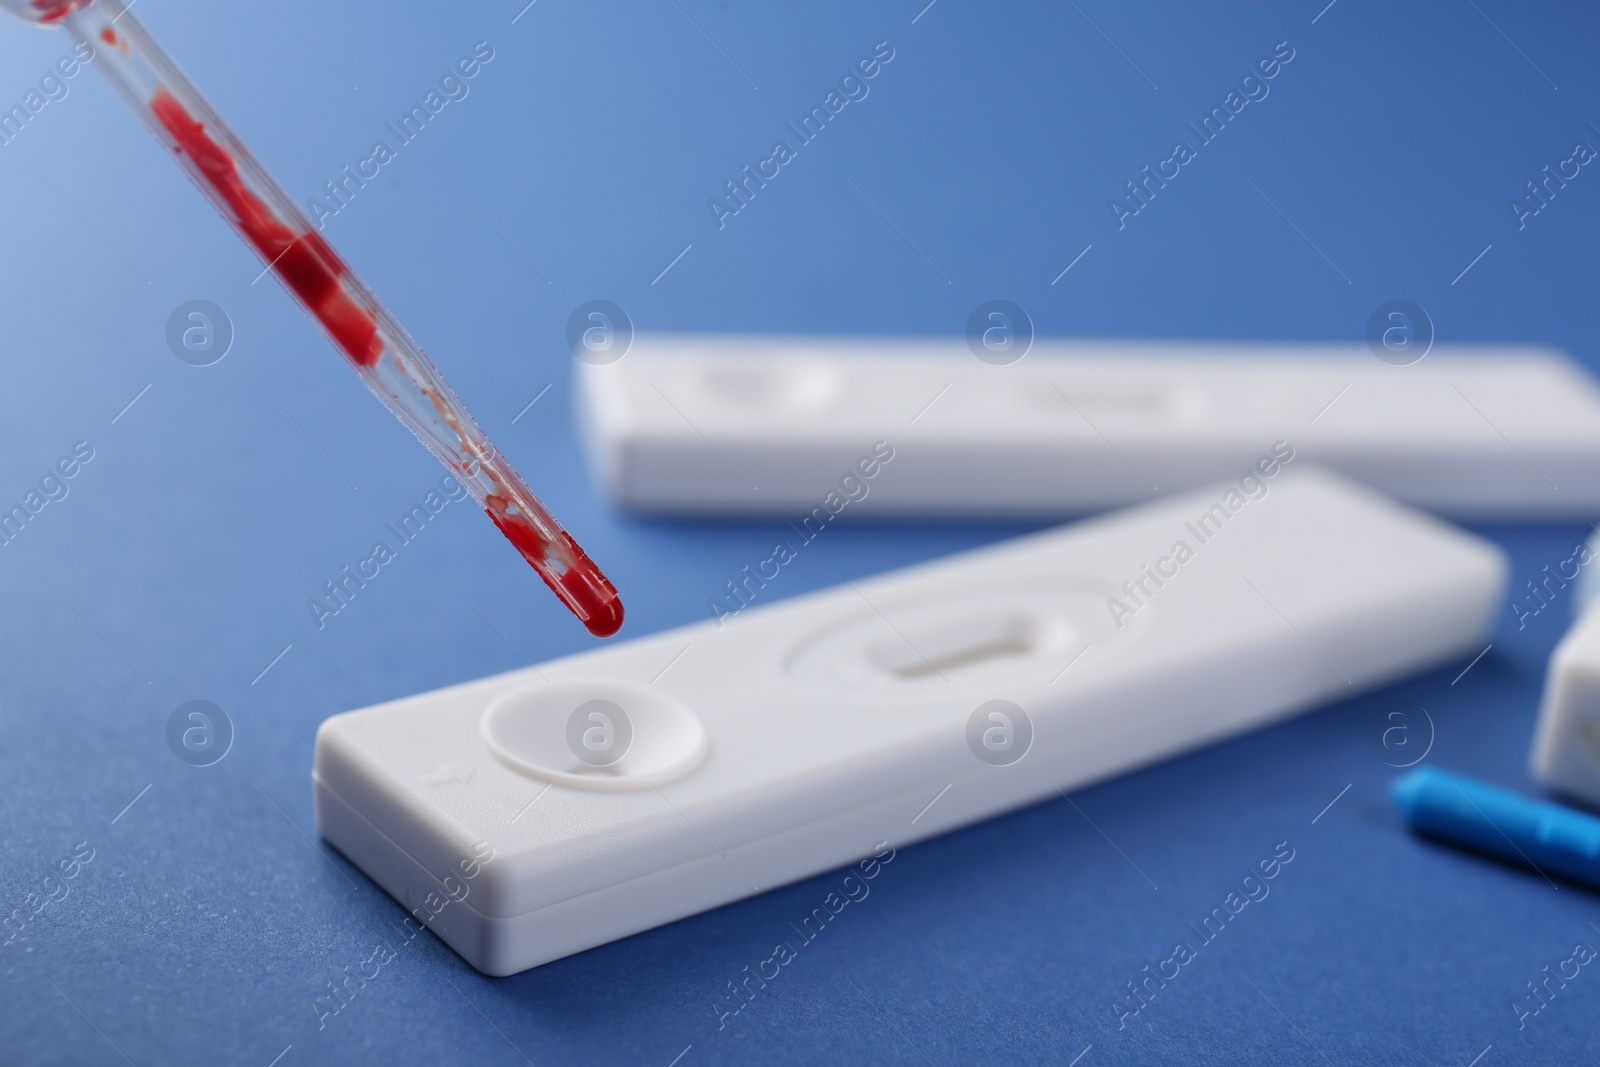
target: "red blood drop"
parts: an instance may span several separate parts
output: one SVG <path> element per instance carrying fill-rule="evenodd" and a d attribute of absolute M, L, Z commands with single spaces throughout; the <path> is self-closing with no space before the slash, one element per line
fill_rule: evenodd
<path fill-rule="evenodd" d="M 591 610 L 582 620 L 585 626 L 592 635 L 598 638 L 607 638 L 616 634 L 622 627 L 624 620 L 624 609 L 619 596 L 613 594 L 610 599 L 591 604 Z"/>
<path fill-rule="evenodd" d="M 571 536 L 562 530 L 561 535 L 573 558 L 573 565 L 561 579 L 561 584 L 582 609 L 582 621 L 592 635 L 601 638 L 607 638 L 617 633 L 623 625 L 624 609 L 616 589 Z"/>
<path fill-rule="evenodd" d="M 559 580 L 559 585 L 549 577 L 547 544 L 535 528 L 520 518 L 506 513 L 510 501 L 498 494 L 491 494 L 487 499 L 486 513 L 519 552 L 535 569 L 551 588 L 579 617 L 591 634 L 601 638 L 610 637 L 619 631 L 624 621 L 624 610 L 615 588 L 572 538 L 563 531 L 562 536 L 574 563 Z"/>

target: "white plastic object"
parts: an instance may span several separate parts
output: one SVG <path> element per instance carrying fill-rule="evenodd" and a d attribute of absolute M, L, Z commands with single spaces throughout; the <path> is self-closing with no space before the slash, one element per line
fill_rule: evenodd
<path fill-rule="evenodd" d="M 1290 440 L 1305 459 L 1331 467 L 1397 498 L 1453 517 L 1519 519 L 1587 517 L 1600 512 L 1600 389 L 1588 373 L 1557 350 L 1530 347 L 1436 348 L 1412 366 L 1390 366 L 1360 346 L 1037 342 L 1021 361 L 1002 367 L 980 361 L 961 341 L 639 335 L 625 357 L 608 365 L 577 363 L 578 410 L 592 467 L 610 495 L 625 508 L 658 514 L 798 517 L 811 511 L 876 441 L 893 447 L 894 460 L 843 513 L 852 516 L 1066 516 L 1118 506 L 1226 478 L 1273 440 Z"/>
<path fill-rule="evenodd" d="M 1585 609 L 1552 653 L 1529 762 L 1533 776 L 1550 789 L 1600 808 L 1600 612 Z"/>
<path fill-rule="evenodd" d="M 1334 475 L 1295 465 L 891 573 L 563 659 L 333 717 L 317 733 L 314 779 L 320 833 L 482 972 L 502 976 L 690 915 L 1137 768 L 1481 648 L 1491 611 L 1500 604 L 1507 567 L 1498 548 Z"/>
<path fill-rule="evenodd" d="M 1581 550 L 1574 551 L 1572 556 L 1557 562 L 1557 567 L 1576 564 L 1580 568 L 1575 584 L 1572 612 L 1575 617 L 1580 616 L 1600 597 L 1600 573 L 1596 573 L 1600 568 L 1591 567 L 1588 563 L 1600 559 L 1600 527 L 1588 539 L 1585 546 L 1587 553 Z"/>

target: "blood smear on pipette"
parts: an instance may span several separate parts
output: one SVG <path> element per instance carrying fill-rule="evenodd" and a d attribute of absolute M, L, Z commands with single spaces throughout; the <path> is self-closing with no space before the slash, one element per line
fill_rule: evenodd
<path fill-rule="evenodd" d="M 322 237 L 312 232 L 296 235 L 242 180 L 234 156 L 209 136 L 204 127 L 164 88 L 158 88 L 151 100 L 151 110 L 181 150 L 194 161 L 204 182 L 224 200 L 244 233 L 286 285 L 302 299 L 351 360 L 362 367 L 375 365 L 384 350 L 374 317 L 350 299 L 341 279 L 348 269 Z"/>

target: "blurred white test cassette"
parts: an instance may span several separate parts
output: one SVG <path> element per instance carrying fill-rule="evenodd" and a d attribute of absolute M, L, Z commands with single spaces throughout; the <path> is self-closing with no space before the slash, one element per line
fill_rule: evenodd
<path fill-rule="evenodd" d="M 1529 347 L 1433 348 L 1421 362 L 1396 367 L 1360 346 L 1036 341 L 1021 360 L 1002 367 L 983 362 L 958 340 L 638 335 L 621 359 L 577 366 L 577 405 L 592 467 L 613 500 L 644 513 L 798 518 L 813 511 L 839 484 L 875 445 L 893 450 L 893 464 L 848 506 L 848 517 L 1041 517 L 1085 514 L 1224 479 L 1275 439 L 1290 441 L 1303 460 L 1325 465 L 1402 500 L 1452 517 L 1512 520 L 1588 517 L 1600 512 L 1600 387 L 1584 369 L 1555 349 Z"/>
<path fill-rule="evenodd" d="M 1504 589 L 1507 565 L 1499 548 L 1330 473 L 1298 465 L 1264 477 L 1255 466 L 1226 483 L 742 613 L 332 717 L 318 731 L 313 779 L 321 834 L 481 972 L 507 975 L 1084 786 L 1480 650 Z"/>

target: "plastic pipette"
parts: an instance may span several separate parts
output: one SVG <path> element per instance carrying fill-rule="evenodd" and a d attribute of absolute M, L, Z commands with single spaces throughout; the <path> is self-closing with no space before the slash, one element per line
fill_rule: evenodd
<path fill-rule="evenodd" d="M 623 609 L 615 588 L 547 510 L 489 440 L 419 346 L 323 238 L 292 199 L 251 153 L 121 0 L 0 0 L 0 7 L 30 23 L 58 27 L 95 48 L 95 66 L 162 144 L 171 149 L 197 186 L 319 324 L 371 391 L 454 473 L 499 528 L 565 604 L 595 636 L 609 637 L 622 626 Z"/>

